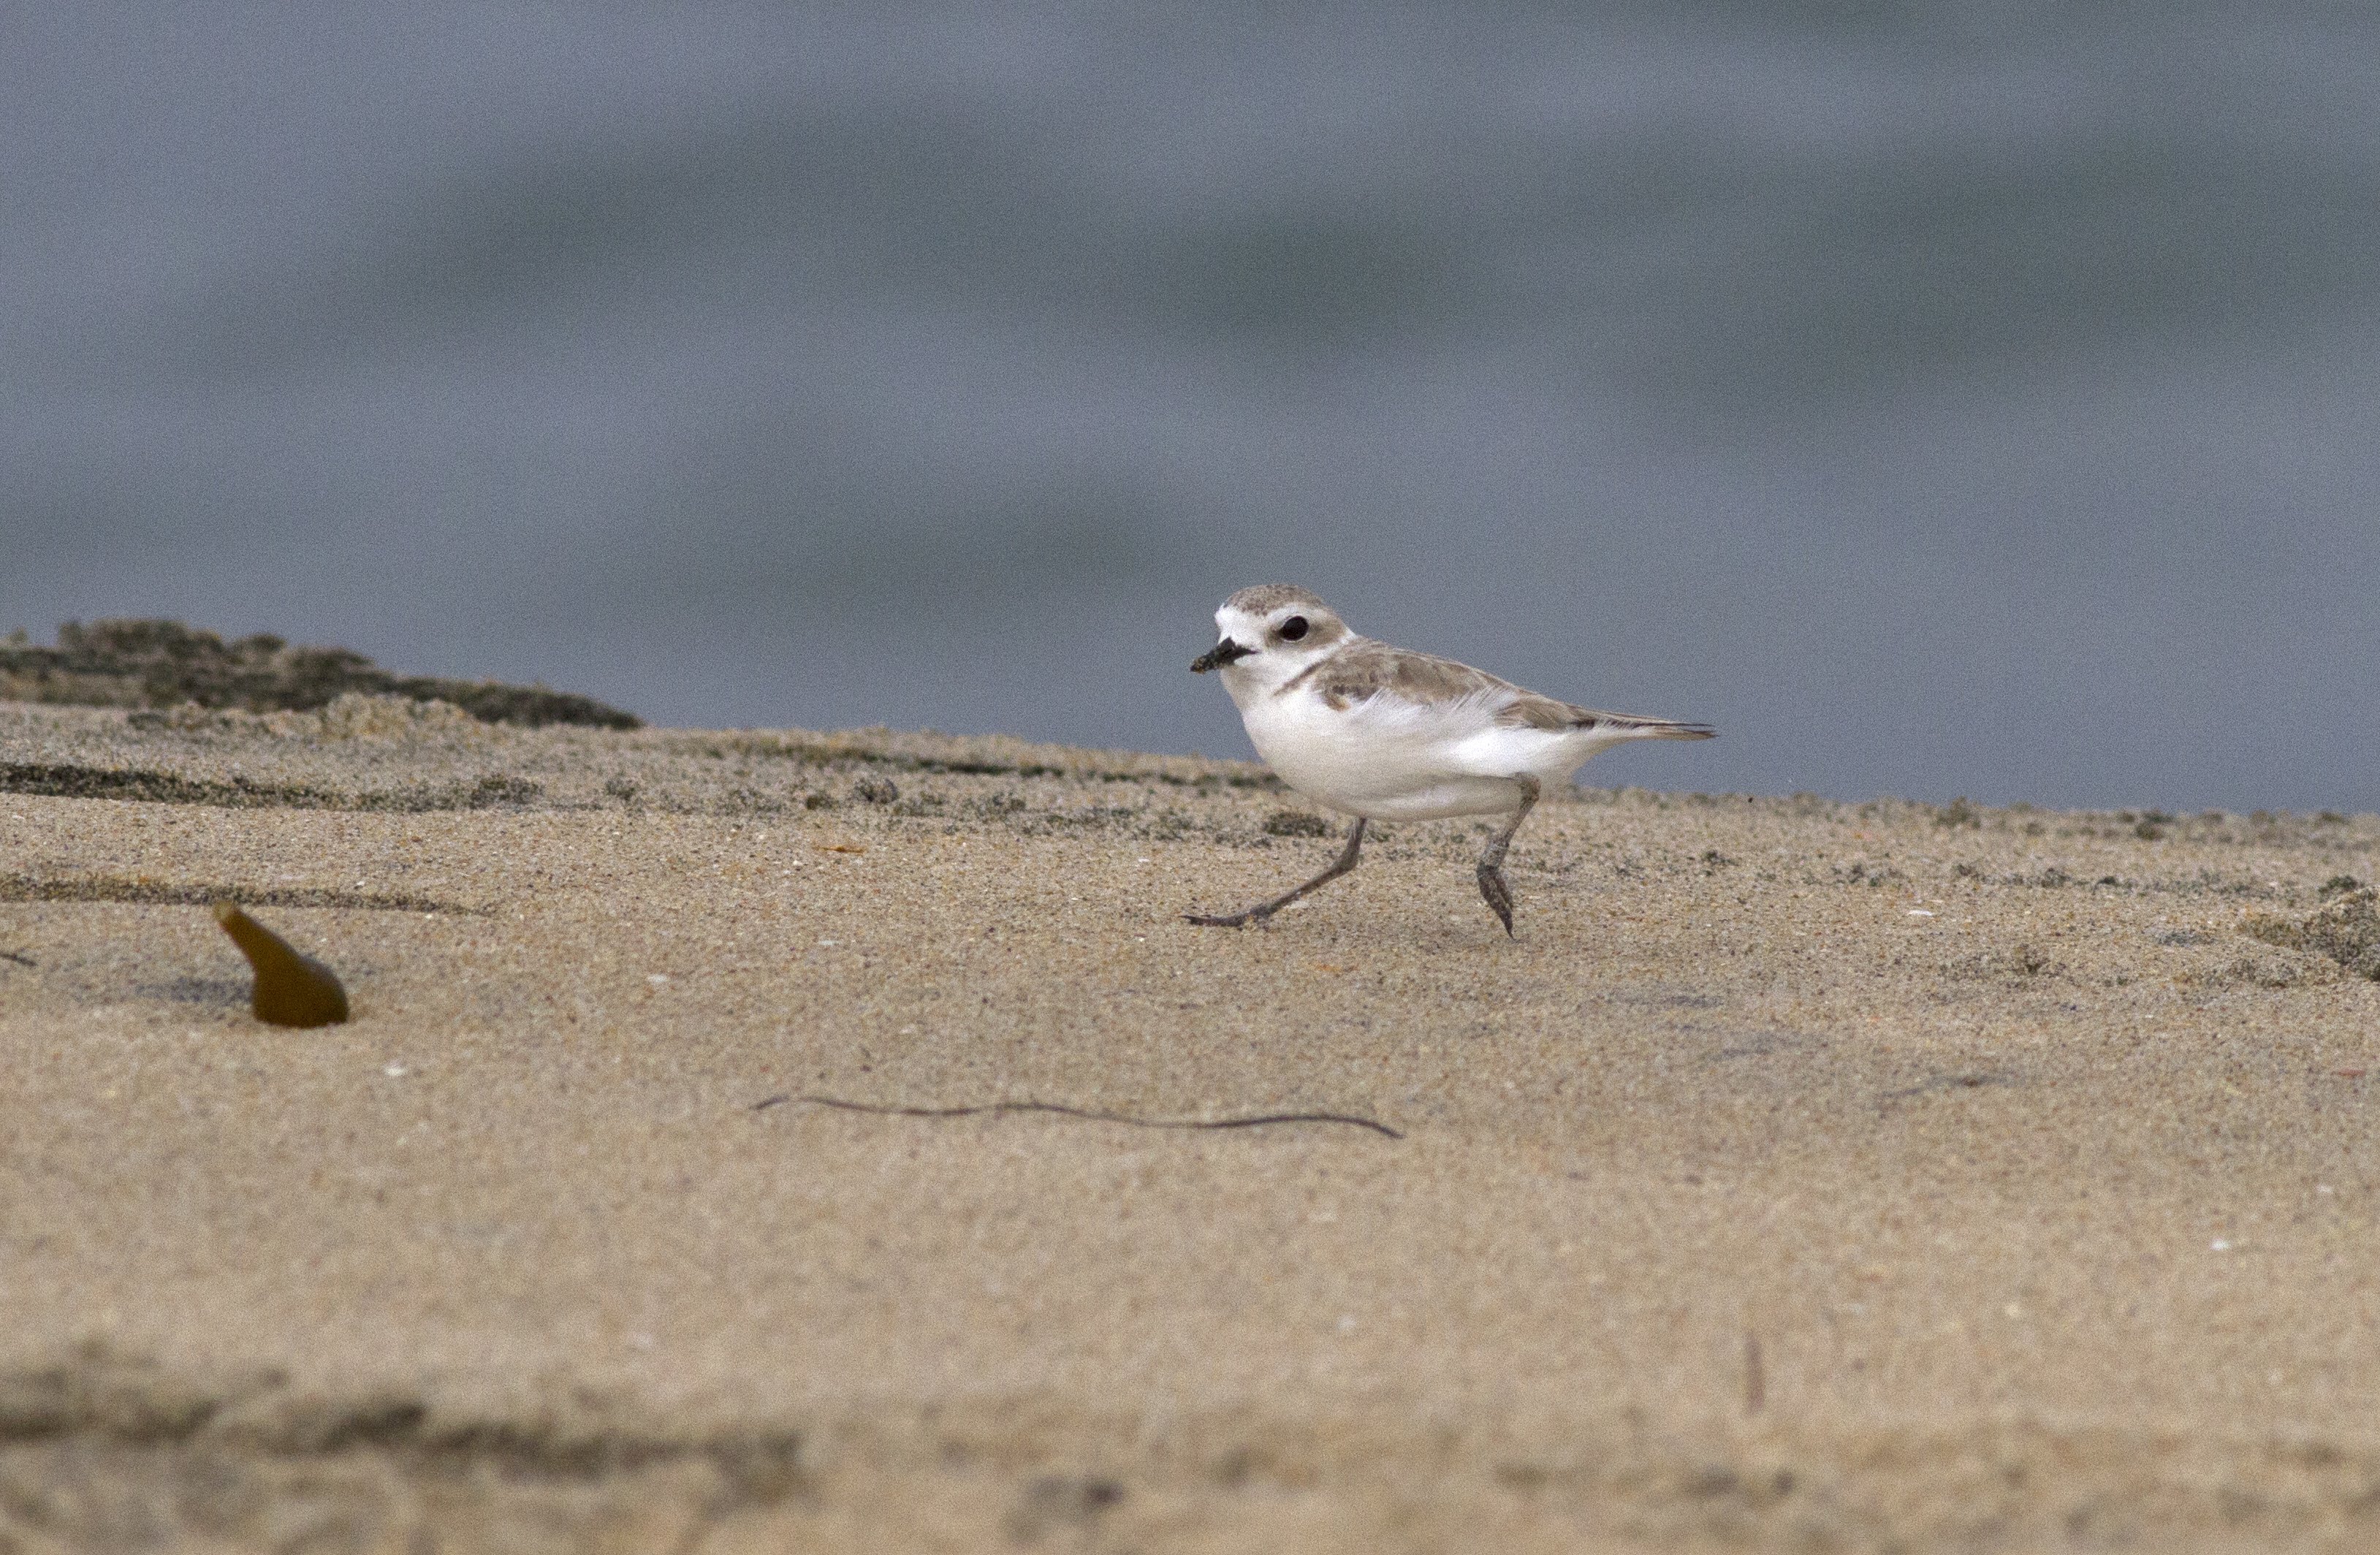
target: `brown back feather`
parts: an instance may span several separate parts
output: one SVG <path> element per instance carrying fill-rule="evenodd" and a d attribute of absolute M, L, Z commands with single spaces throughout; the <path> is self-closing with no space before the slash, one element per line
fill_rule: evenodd
<path fill-rule="evenodd" d="M 1310 681 L 1328 706 L 1342 711 L 1382 692 L 1422 705 L 1499 693 L 1509 694 L 1495 721 L 1505 727 L 1529 727 L 1551 732 L 1603 726 L 1661 731 L 1670 737 L 1706 738 L 1706 731 L 1670 721 L 1589 710 L 1544 696 L 1459 662 L 1395 648 L 1360 638 L 1285 684 L 1277 694 L 1285 695 Z"/>

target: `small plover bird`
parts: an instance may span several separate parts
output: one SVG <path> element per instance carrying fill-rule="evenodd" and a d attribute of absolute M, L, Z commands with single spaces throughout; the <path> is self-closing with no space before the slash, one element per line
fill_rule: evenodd
<path fill-rule="evenodd" d="M 1318 597 L 1299 587 L 1267 584 L 1235 592 L 1215 613 L 1220 640 L 1190 665 L 1195 673 L 1219 670 L 1258 753 L 1294 791 L 1354 818 L 1345 849 L 1330 868 L 1280 897 L 1229 916 L 1188 916 L 1192 923 L 1226 928 L 1259 922 L 1354 869 L 1368 822 L 1486 815 L 1511 817 L 1479 857 L 1475 872 L 1480 893 L 1511 935 L 1512 896 L 1501 867 L 1511 841 L 1547 784 L 1564 782 L 1585 760 L 1607 747 L 1635 739 L 1704 739 L 1714 734 L 1707 726 L 1588 710 L 1542 696 L 1462 663 L 1355 636 Z"/>

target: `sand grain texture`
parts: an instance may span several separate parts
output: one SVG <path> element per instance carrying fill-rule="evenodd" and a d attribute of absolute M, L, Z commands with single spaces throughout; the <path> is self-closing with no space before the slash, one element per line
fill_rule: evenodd
<path fill-rule="evenodd" d="M 2380 1543 L 2380 1346 L 2371 1108 L 2380 1079 L 2380 984 L 2272 929 L 2380 874 L 2380 820 L 2076 814 L 1595 791 L 1546 803 L 1515 846 L 1516 942 L 1476 899 L 1469 824 L 1390 828 L 1356 873 L 1257 932 L 1194 929 L 1180 913 L 1238 908 L 1318 869 L 1336 844 L 1299 833 L 1304 805 L 1245 765 L 918 735 L 502 729 L 429 705 L 352 697 L 305 714 L 0 708 L 0 1549 L 2362 1549 Z M 351 1024 L 291 1032 L 249 1018 L 245 969 L 203 905 L 233 894 L 346 980 Z M 1353 1118 L 1206 1129 L 1139 1125 L 1300 1113 Z"/>

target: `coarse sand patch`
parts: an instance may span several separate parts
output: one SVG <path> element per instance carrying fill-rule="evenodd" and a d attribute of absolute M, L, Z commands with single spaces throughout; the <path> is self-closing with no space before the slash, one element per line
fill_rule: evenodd
<path fill-rule="evenodd" d="M 1236 909 L 1309 875 L 1337 849 L 1305 804 L 1249 765 L 917 735 L 520 728 L 352 699 L 310 713 L 0 708 L 0 1549 L 207 1549 L 814 1550 L 2362 1549 L 2380 1545 L 2380 1181 L 2373 1148 L 2380 987 L 2342 954 L 2380 864 L 2380 818 L 2044 811 L 1595 790 L 1548 798 L 1513 848 L 1517 941 L 1477 899 L 1471 822 L 1387 828 L 1356 871 L 1258 931 L 1194 929 L 1183 913 Z M 207 907 L 231 897 L 343 979 L 353 1020 L 307 1031 L 256 1023 L 243 963 Z"/>

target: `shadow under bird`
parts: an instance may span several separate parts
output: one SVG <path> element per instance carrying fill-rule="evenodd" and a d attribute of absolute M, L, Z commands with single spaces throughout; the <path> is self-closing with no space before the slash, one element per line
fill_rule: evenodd
<path fill-rule="evenodd" d="M 1220 641 L 1190 664 L 1194 673 L 1219 671 L 1257 752 L 1293 790 L 1354 819 L 1345 849 L 1330 869 L 1282 895 L 1233 915 L 1188 915 L 1189 922 L 1224 928 L 1259 922 L 1354 869 L 1369 822 L 1490 815 L 1511 817 L 1480 856 L 1475 873 L 1480 893 L 1509 933 L 1513 934 L 1513 899 L 1501 866 L 1512 838 L 1548 784 L 1564 783 L 1584 761 L 1609 746 L 1640 739 L 1706 739 L 1715 732 L 1704 725 L 1585 709 L 1539 695 L 1465 664 L 1356 636 L 1318 597 L 1300 587 L 1274 584 L 1241 589 L 1216 612 Z"/>

